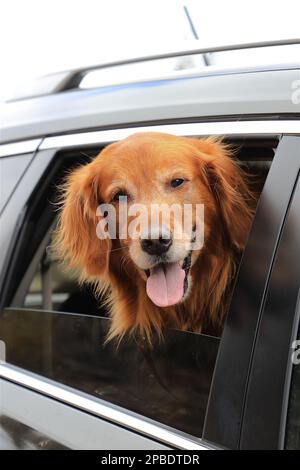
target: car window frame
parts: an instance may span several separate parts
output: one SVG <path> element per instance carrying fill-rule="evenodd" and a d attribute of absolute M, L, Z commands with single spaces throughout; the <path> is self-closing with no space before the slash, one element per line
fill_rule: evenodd
<path fill-rule="evenodd" d="M 292 370 L 292 343 L 297 337 L 300 312 L 299 300 L 300 294 L 300 267 L 297 263 L 300 257 L 299 252 L 299 240 L 294 239 L 293 233 L 300 233 L 300 221 L 296 217 L 300 212 L 300 135 L 293 138 L 294 146 L 299 152 L 294 154 L 298 170 L 297 175 L 279 242 L 271 272 L 260 321 L 257 329 L 251 364 L 249 371 L 243 414 L 243 421 L 240 448 L 245 449 L 284 449 L 285 441 L 287 413 L 288 409 Z M 294 274 L 296 278 L 290 279 L 291 283 L 287 301 L 284 305 L 284 317 L 277 312 L 272 315 L 272 304 L 274 308 L 276 290 L 276 280 L 282 271 L 282 260 L 285 256 L 287 240 L 296 263 Z M 296 219 L 297 229 L 292 229 Z M 272 391 L 270 395 L 270 384 L 272 384 Z M 274 348 L 275 343 L 278 347 Z M 275 381 L 272 377 L 276 377 Z"/>
<path fill-rule="evenodd" d="M 14 180 L 9 183 L 11 183 L 8 190 L 5 195 L 1 195 L 1 199 L 3 196 L 3 201 L 0 201 L 0 216 L 4 212 L 5 208 L 22 178 L 30 164 L 34 155 L 33 153 L 22 153 L 24 154 L 13 155 L 6 157 L 0 157 L 0 165 L 3 164 L 4 169 L 6 163 L 10 163 L 11 159 L 13 159 L 14 167 L 20 163 L 24 164 L 20 171 L 16 173 L 14 170 L 9 172 L 14 174 Z M 1 182 L 2 175 L 0 175 L 0 180 Z"/>

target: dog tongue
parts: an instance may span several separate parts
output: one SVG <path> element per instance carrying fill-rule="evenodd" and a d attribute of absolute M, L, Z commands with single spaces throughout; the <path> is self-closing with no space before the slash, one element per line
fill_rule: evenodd
<path fill-rule="evenodd" d="M 178 262 L 174 262 L 156 266 L 150 270 L 150 275 L 147 280 L 146 291 L 148 296 L 152 301 L 155 304 L 160 307 L 165 307 L 173 305 L 180 301 L 184 293 L 184 287 L 185 271 L 180 266 Z"/>

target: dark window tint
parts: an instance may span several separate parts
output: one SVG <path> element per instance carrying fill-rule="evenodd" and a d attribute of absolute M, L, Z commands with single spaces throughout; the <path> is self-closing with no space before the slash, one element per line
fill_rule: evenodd
<path fill-rule="evenodd" d="M 4 158 L 0 158 L 0 213 L 3 209 L 13 191 L 19 180 L 26 168 L 32 156 L 30 153 L 25 155 L 21 155 L 8 157 Z"/>
<path fill-rule="evenodd" d="M 144 341 L 127 340 L 122 342 L 117 349 L 115 343 L 104 344 L 109 320 L 97 317 L 38 311 L 6 309 L 0 317 L 0 337 L 6 344 L 6 362 L 39 374 L 151 418 L 195 436 L 201 436 L 212 375 L 219 343 L 219 339 L 209 336 L 170 330 L 165 332 L 165 342 L 155 342 L 151 348 Z"/>

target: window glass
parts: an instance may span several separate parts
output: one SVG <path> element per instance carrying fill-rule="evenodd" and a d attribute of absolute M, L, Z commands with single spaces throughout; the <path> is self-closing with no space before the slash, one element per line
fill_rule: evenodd
<path fill-rule="evenodd" d="M 29 162 L 31 158 L 32 154 L 25 154 L 27 155 L 22 155 L 0 158 L 0 213 L 3 209 L 14 189 L 19 179 L 23 173 Z"/>
<path fill-rule="evenodd" d="M 203 335 L 172 330 L 166 332 L 164 341 L 155 340 L 152 347 L 142 341 L 128 340 L 121 342 L 117 349 L 116 343 L 104 344 L 109 320 L 97 317 L 40 311 L 7 309 L 0 317 L 0 337 L 7 344 L 6 353 L 6 362 L 12 364 L 75 388 L 188 433 L 199 437 L 201 436 L 209 390 L 220 339 Z"/>

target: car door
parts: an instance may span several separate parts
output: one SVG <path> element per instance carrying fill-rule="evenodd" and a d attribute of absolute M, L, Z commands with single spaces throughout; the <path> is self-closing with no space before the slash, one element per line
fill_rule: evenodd
<path fill-rule="evenodd" d="M 64 445 L 72 446 L 72 438 L 67 443 L 61 435 L 64 411 L 80 413 L 82 419 L 89 421 L 90 416 L 96 419 L 103 439 L 93 441 L 98 448 L 110 448 L 115 445 L 133 446 L 133 436 L 143 437 L 141 445 L 155 445 L 191 449 L 220 448 L 239 448 L 244 415 L 245 398 L 248 388 L 249 372 L 271 272 L 299 168 L 298 150 L 299 138 L 288 135 L 282 137 L 278 131 L 281 126 L 275 123 L 273 133 L 271 122 L 264 128 L 264 122 L 246 123 L 226 123 L 218 122 L 216 133 L 243 138 L 275 139 L 277 147 L 260 200 L 241 264 L 225 328 L 221 339 L 184 332 L 169 331 L 165 345 L 156 345 L 151 354 L 134 344 L 125 344 L 125 351 L 116 358 L 117 351 L 112 350 L 101 355 L 101 385 L 97 394 L 90 386 L 99 362 L 97 349 L 107 320 L 84 315 L 24 308 L 19 302 L 26 294 L 32 274 L 31 259 L 38 265 L 33 252 L 28 258 L 28 266 L 21 267 L 20 262 L 27 256 L 29 235 L 25 223 L 23 235 L 14 246 L 14 257 L 7 272 L 0 321 L 0 338 L 5 343 L 6 361 L 0 369 L 6 400 L 8 400 L 10 383 L 15 386 L 15 400 L 25 392 L 31 396 L 33 405 L 36 398 L 42 396 L 48 404 L 35 414 L 35 420 L 30 422 L 28 415 L 15 414 L 15 418 L 40 431 L 47 415 L 47 408 L 53 401 L 60 404 L 61 416 L 46 431 Z M 118 139 L 131 130 L 117 130 L 79 134 L 45 139 L 37 156 L 40 161 L 56 162 L 63 152 L 78 151 L 85 154 L 93 147 Z M 198 136 L 214 133 L 213 125 L 201 124 L 168 126 L 168 132 Z M 38 227 L 41 214 L 40 205 L 36 204 L 38 210 L 27 212 L 24 219 L 28 227 Z M 74 371 L 72 377 L 63 378 L 61 369 Z M 116 398 L 114 386 L 116 380 L 122 393 Z M 28 353 L 19 354 L 14 347 L 18 339 L 21 351 Z M 6 406 L 7 414 L 12 413 L 13 401 Z M 45 233 L 41 233 L 40 242 L 47 241 Z M 88 381 L 79 381 L 80 377 L 88 375 Z M 74 448 L 81 444 L 74 436 Z M 88 439 L 82 441 L 82 446 L 88 445 Z M 81 338 L 82 349 L 77 350 Z M 106 377 L 106 389 L 102 384 Z M 45 167 L 39 176 L 44 175 Z"/>

